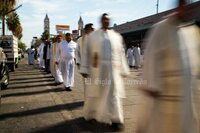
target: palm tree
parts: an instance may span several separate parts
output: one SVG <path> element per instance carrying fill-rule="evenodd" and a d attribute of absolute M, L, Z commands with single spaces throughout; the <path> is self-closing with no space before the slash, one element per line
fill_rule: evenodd
<path fill-rule="evenodd" d="M 5 15 L 9 16 L 8 15 L 8 12 L 12 10 L 15 6 L 16 4 L 16 0 L 0 0 L 0 19 L 2 19 L 2 26 L 3 32 L 2 30 L 3 33 L 1 34 L 5 35 Z"/>
<path fill-rule="evenodd" d="M 7 25 L 9 30 L 12 31 L 13 35 L 14 35 L 20 39 L 22 36 L 22 28 L 19 18 L 18 14 L 15 12 L 14 12 L 10 14 L 6 20 L 7 21 Z"/>
<path fill-rule="evenodd" d="M 14 8 L 16 4 L 16 0 L 0 0 L 0 15 L 1 17 L 6 13 L 13 9 Z"/>

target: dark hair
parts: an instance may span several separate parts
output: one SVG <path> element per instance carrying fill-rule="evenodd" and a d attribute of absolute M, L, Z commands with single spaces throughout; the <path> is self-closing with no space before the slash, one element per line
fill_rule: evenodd
<path fill-rule="evenodd" d="M 177 7 L 182 6 L 183 6 L 187 5 L 187 0 L 177 0 Z"/>
<path fill-rule="evenodd" d="M 92 23 L 88 23 L 87 25 L 86 23 L 84 30 L 86 30 L 92 27 L 94 25 Z"/>
<path fill-rule="evenodd" d="M 108 13 L 103 13 L 101 18 L 101 22 L 105 16 L 108 16 Z"/>
<path fill-rule="evenodd" d="M 71 33 L 66 33 L 65 36 L 71 36 Z"/>

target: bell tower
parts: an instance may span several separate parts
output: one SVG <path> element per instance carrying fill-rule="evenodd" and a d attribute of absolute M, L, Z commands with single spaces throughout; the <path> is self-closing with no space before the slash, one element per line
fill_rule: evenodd
<path fill-rule="evenodd" d="M 50 32 L 50 23 L 48 15 L 46 14 L 44 21 L 44 31 L 48 31 L 49 34 Z"/>
<path fill-rule="evenodd" d="M 81 36 L 83 35 L 83 27 L 84 25 L 81 15 L 78 22 L 78 35 Z"/>

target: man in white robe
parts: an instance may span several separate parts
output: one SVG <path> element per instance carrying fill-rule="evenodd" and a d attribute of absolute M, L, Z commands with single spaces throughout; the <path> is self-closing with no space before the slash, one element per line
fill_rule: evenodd
<path fill-rule="evenodd" d="M 58 46 L 62 40 L 62 36 L 61 35 L 57 35 L 56 40 L 55 38 L 56 43 L 55 41 L 51 46 L 51 54 L 50 63 L 51 61 L 50 67 L 51 65 L 50 69 L 51 67 L 51 73 L 54 78 L 56 83 L 58 84 L 63 83 L 62 73 L 61 75 L 61 73 L 59 63 L 57 66 L 56 61 L 56 55 L 58 54 L 56 54 L 58 47 Z"/>
<path fill-rule="evenodd" d="M 33 46 L 30 46 L 32 47 L 27 50 L 28 56 L 28 64 L 30 65 L 34 65 L 34 60 L 35 60 L 34 56 L 35 54 L 35 50 Z"/>
<path fill-rule="evenodd" d="M 122 98 L 125 98 L 125 94 L 123 81 L 122 77 L 127 75 L 129 71 L 127 61 L 125 57 L 125 53 L 123 47 L 123 40 L 120 34 L 116 33 L 115 31 L 108 28 L 109 24 L 109 19 L 108 14 L 102 14 L 101 20 L 102 28 L 98 30 L 91 33 L 88 37 L 87 43 L 85 41 L 83 55 L 81 62 L 81 66 L 80 71 L 84 77 L 87 77 L 86 84 L 87 85 L 86 92 L 86 99 L 84 105 L 84 117 L 86 120 L 95 119 L 96 121 L 112 125 L 116 129 L 122 129 L 124 121 L 122 103 Z"/>
<path fill-rule="evenodd" d="M 80 68 L 82 53 L 83 53 L 84 41 L 87 41 L 88 36 L 93 30 L 94 32 L 93 24 L 91 23 L 87 23 L 89 24 L 86 24 L 84 29 L 85 33 L 83 36 L 78 39 L 77 43 L 78 45 L 77 44 L 76 55 L 76 63 L 78 67 L 79 68 Z"/>
<path fill-rule="evenodd" d="M 77 44 L 76 55 L 76 63 L 79 70 L 80 68 L 82 55 L 83 53 L 84 42 L 87 41 L 88 35 L 92 32 L 94 31 L 93 24 L 91 23 L 87 23 L 89 24 L 86 24 L 84 29 L 85 33 L 83 36 L 78 39 L 77 43 L 78 45 Z M 86 85 L 84 81 L 86 80 L 84 79 L 86 78 L 82 77 L 83 81 L 84 93 L 84 98 L 86 97 L 86 93 L 85 88 L 86 90 Z"/>
<path fill-rule="evenodd" d="M 130 48 L 128 48 L 127 53 L 128 64 L 130 68 L 133 68 L 135 65 L 135 60 L 133 50 L 133 46 Z"/>
<path fill-rule="evenodd" d="M 72 42 L 72 38 L 70 33 L 67 33 L 66 36 L 66 40 L 64 40 L 58 45 L 58 49 L 56 54 L 57 54 L 56 64 L 59 65 L 60 65 L 61 69 L 62 77 L 63 75 L 64 84 L 66 91 L 71 91 L 71 87 L 73 87 L 74 83 L 74 75 L 75 69 L 74 71 L 75 65 L 75 53 L 77 45 L 73 40 Z"/>
<path fill-rule="evenodd" d="M 141 96 L 141 101 L 143 101 L 137 109 L 136 133 L 199 133 L 198 128 L 198 121 L 195 112 L 196 112 L 194 107 L 193 100 L 195 84 L 192 81 L 192 69 L 194 68 L 190 61 L 192 59 L 189 53 L 193 53 L 196 51 L 187 47 L 191 45 L 189 41 L 185 41 L 186 38 L 178 26 L 179 26 L 183 17 L 185 2 L 181 0 L 180 1 L 177 14 L 176 14 L 157 24 L 154 28 L 150 33 L 148 38 L 145 52 L 144 69 L 144 78 L 147 82 L 146 86 L 140 89 L 144 95 L 144 97 Z M 198 58 L 197 54 L 192 57 L 194 58 Z"/>
<path fill-rule="evenodd" d="M 44 41 L 43 39 L 38 49 L 38 51 L 40 63 L 39 65 L 41 69 L 45 69 L 45 65 L 43 57 L 43 51 L 44 45 L 43 41 Z"/>
<path fill-rule="evenodd" d="M 139 50 L 136 44 L 133 49 L 134 58 L 135 60 L 135 64 L 134 68 L 137 69 L 140 67 L 140 48 Z"/>

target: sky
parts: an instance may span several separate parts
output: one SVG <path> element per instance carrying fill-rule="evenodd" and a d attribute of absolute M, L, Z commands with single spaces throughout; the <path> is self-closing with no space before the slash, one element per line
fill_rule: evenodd
<path fill-rule="evenodd" d="M 84 24 L 89 23 L 93 23 L 95 28 L 97 29 L 100 27 L 99 23 L 100 15 L 106 12 L 110 14 L 111 20 L 111 27 L 114 23 L 118 25 L 121 24 L 151 15 L 156 14 L 156 8 L 157 0 L 17 0 L 18 5 L 22 4 L 22 7 L 17 10 L 17 12 L 19 15 L 20 19 L 23 29 L 23 36 L 22 40 L 29 48 L 31 41 L 34 36 L 40 37 L 44 30 L 44 19 L 47 12 L 50 20 L 50 34 L 56 34 L 55 25 L 70 25 L 70 31 L 73 30 L 78 29 L 78 21 L 81 15 L 83 20 Z M 175 0 L 160 0 L 159 5 L 159 12 L 163 12 L 163 11 L 171 9 L 175 7 Z"/>

